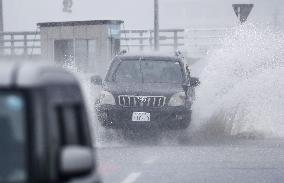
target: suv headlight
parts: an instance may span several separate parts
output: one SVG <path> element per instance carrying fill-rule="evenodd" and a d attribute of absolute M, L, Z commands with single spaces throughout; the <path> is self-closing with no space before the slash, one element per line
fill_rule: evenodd
<path fill-rule="evenodd" d="M 172 106 L 181 106 L 185 105 L 185 102 L 186 96 L 184 92 L 180 92 L 175 94 L 170 98 L 169 104 L 167 105 Z"/>
<path fill-rule="evenodd" d="M 110 92 L 106 91 L 102 91 L 99 98 L 99 103 L 102 104 L 115 105 L 115 99 L 114 97 Z"/>

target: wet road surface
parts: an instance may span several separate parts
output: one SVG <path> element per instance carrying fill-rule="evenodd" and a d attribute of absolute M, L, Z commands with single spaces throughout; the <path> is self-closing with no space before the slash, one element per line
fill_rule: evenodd
<path fill-rule="evenodd" d="M 107 146 L 98 148 L 98 152 L 100 167 L 100 171 L 103 177 L 104 182 L 109 183 L 155 183 L 159 182 L 168 183 L 178 182 L 182 183 L 186 182 L 205 182 L 214 183 L 227 182 L 265 183 L 269 182 L 278 183 L 282 183 L 284 179 L 284 140 L 234 140 L 220 142 L 200 143 L 189 143 L 185 145 L 174 144 L 146 145 L 122 144 L 115 146 Z"/>

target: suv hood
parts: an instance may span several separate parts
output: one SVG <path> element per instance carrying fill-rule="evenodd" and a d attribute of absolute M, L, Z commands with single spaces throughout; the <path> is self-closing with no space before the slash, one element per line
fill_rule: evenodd
<path fill-rule="evenodd" d="M 119 83 L 107 82 L 105 83 L 104 84 L 104 88 L 105 90 L 110 92 L 114 95 L 116 96 L 121 95 L 125 95 L 144 96 L 164 96 L 168 97 L 171 96 L 176 93 L 181 92 L 183 91 L 182 86 L 182 84 L 161 83 L 137 83 L 139 84 L 133 83 Z"/>

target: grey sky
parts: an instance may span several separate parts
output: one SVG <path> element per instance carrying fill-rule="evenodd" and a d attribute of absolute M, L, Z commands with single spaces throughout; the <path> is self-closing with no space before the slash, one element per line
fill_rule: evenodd
<path fill-rule="evenodd" d="M 62 13 L 62 0 L 3 0 L 4 4 L 5 30 L 10 31 L 34 30 L 37 22 L 54 21 L 80 20 L 103 19 L 120 19 L 125 21 L 125 25 L 127 28 L 148 29 L 152 27 L 153 21 L 153 0 L 74 0 L 73 13 L 71 14 Z M 260 20 L 266 22 L 273 22 L 276 18 L 281 23 L 281 15 L 276 16 L 275 11 L 276 7 L 280 7 L 278 11 L 283 13 L 283 0 L 160 0 L 160 8 L 161 28 L 179 28 L 202 27 L 225 27 L 235 24 L 237 21 L 231 5 L 233 3 L 254 3 L 256 4 L 250 17 L 251 20 Z M 282 4 L 281 6 L 275 6 L 276 1 Z"/>

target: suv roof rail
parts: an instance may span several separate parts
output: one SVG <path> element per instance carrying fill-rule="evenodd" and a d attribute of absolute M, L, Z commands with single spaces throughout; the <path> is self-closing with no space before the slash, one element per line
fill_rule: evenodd
<path fill-rule="evenodd" d="M 184 60 L 185 57 L 184 56 L 180 50 L 176 50 L 175 52 L 175 56 L 180 59 Z"/>
<path fill-rule="evenodd" d="M 127 54 L 127 50 L 121 50 L 117 55 L 117 56 L 121 56 Z"/>

